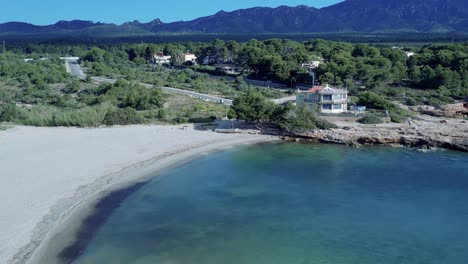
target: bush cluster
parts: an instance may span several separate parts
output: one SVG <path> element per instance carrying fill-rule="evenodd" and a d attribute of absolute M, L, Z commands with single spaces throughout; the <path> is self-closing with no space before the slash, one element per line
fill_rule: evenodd
<path fill-rule="evenodd" d="M 367 115 L 357 120 L 357 122 L 364 124 L 379 124 L 383 123 L 383 120 L 377 116 L 373 115 Z"/>

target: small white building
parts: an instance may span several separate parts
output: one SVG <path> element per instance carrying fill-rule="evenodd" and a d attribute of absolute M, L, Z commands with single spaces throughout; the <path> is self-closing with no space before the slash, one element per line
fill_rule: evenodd
<path fill-rule="evenodd" d="M 409 51 L 405 51 L 405 55 L 406 53 L 407 57 L 411 57 L 417 54 L 414 52 Z"/>
<path fill-rule="evenodd" d="M 315 69 L 319 67 L 322 63 L 322 61 L 312 61 L 308 63 L 302 63 L 300 67 L 307 69 L 307 70 L 309 73 L 313 71 Z"/>
<path fill-rule="evenodd" d="M 301 92 L 296 95 L 296 102 L 297 106 L 304 107 L 311 110 L 314 110 L 320 113 L 331 113 L 336 114 L 343 113 L 347 112 L 348 108 L 348 91 L 344 89 L 332 88 L 327 85 L 325 86 L 315 86 L 309 90 Z"/>
<path fill-rule="evenodd" d="M 303 63 L 302 62 L 301 67 L 306 68 L 310 68 L 314 69 L 319 67 L 322 62 L 320 61 L 312 61 L 309 63 Z"/>
<path fill-rule="evenodd" d="M 159 53 L 153 55 L 153 57 L 154 63 L 159 65 L 168 64 L 171 62 L 171 56 L 165 56 L 163 52 L 159 52 Z"/>
<path fill-rule="evenodd" d="M 183 63 L 185 63 L 189 62 L 193 64 L 196 64 L 197 58 L 195 55 L 196 54 L 190 53 L 186 53 L 182 54 L 182 59 Z"/>

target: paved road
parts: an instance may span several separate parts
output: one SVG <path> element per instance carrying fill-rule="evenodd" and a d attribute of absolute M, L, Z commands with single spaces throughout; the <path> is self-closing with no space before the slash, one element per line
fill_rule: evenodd
<path fill-rule="evenodd" d="M 66 64 L 67 72 L 71 73 L 72 75 L 77 77 L 81 79 L 85 79 L 86 77 L 86 75 L 84 73 L 77 60 L 71 59 L 66 59 Z"/>

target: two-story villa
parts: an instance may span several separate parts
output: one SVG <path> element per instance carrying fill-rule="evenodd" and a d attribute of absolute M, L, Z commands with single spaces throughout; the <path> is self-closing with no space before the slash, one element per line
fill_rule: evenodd
<path fill-rule="evenodd" d="M 325 86 L 315 86 L 309 90 L 298 93 L 296 97 L 296 102 L 297 106 L 302 106 L 308 109 L 314 110 L 320 113 L 342 113 L 347 112 L 348 106 L 348 91 L 344 89 L 332 88 L 327 85 Z"/>

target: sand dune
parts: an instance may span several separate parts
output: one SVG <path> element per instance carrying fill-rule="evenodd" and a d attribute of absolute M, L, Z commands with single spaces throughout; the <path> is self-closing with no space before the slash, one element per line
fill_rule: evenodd
<path fill-rule="evenodd" d="M 131 181 L 155 171 L 163 169 L 201 153 L 238 144 L 254 143 L 271 139 L 263 136 L 228 134 L 218 134 L 206 131 L 182 130 L 180 126 L 138 126 L 88 129 L 70 128 L 41 128 L 20 126 L 0 132 L 0 223 L 0 263 L 24 263 L 35 251 L 50 231 L 54 229 L 71 209 L 77 207 L 81 202 L 102 192 L 119 182 Z"/>

